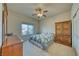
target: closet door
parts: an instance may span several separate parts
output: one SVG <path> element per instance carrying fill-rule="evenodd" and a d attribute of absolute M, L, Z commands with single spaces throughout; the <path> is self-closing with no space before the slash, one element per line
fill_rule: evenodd
<path fill-rule="evenodd" d="M 62 42 L 62 32 L 63 28 L 62 30 L 62 24 L 64 23 L 58 22 L 55 24 L 55 29 L 56 35 L 55 39 L 56 37 L 55 42 L 60 43 Z"/>
<path fill-rule="evenodd" d="M 56 23 L 55 28 L 56 26 L 56 35 L 61 35 L 62 33 L 62 29 L 63 31 L 62 26 L 63 23 L 59 22 L 61 23 Z"/>
<path fill-rule="evenodd" d="M 63 38 L 63 44 L 68 46 L 72 46 L 72 43 L 71 36 L 67 35 L 64 35 Z"/>
<path fill-rule="evenodd" d="M 68 46 L 71 46 L 72 45 L 71 36 L 72 38 L 71 32 L 72 32 L 71 28 L 72 30 L 71 25 L 71 21 L 65 21 L 67 22 L 63 22 L 63 36 L 64 34 L 63 39 L 63 43 Z"/>
<path fill-rule="evenodd" d="M 67 22 L 63 22 L 63 35 L 71 35 L 71 21 L 65 21 Z"/>
<path fill-rule="evenodd" d="M 72 30 L 71 25 L 71 21 L 66 21 L 64 22 L 57 22 L 55 25 L 56 30 L 55 28 L 56 33 L 56 37 L 55 42 L 65 45 L 70 46 L 72 46 L 72 42 L 71 37 L 72 39 L 71 31 L 72 33 L 71 28 Z"/>

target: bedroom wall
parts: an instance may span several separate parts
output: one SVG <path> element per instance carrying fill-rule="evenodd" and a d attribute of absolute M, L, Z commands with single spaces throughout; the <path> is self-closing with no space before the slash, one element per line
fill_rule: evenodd
<path fill-rule="evenodd" d="M 53 16 L 50 18 L 46 18 L 45 20 L 41 20 L 40 25 L 40 32 L 43 33 L 49 32 L 54 33 L 55 33 L 55 22 L 59 22 L 66 21 L 71 19 L 70 16 L 71 12 L 70 11 L 66 11 L 66 12 L 61 13 L 55 16 Z"/>
<path fill-rule="evenodd" d="M 37 34 L 38 30 L 38 22 L 37 24 L 38 20 L 35 20 L 31 18 L 24 16 L 18 13 L 14 12 L 10 10 L 9 11 L 8 14 L 9 12 L 8 19 L 8 33 L 12 33 L 16 34 L 20 36 L 21 34 L 21 24 L 24 23 L 30 23 L 34 24 L 35 28 L 35 31 Z"/>
<path fill-rule="evenodd" d="M 0 2 L 0 47 L 2 43 L 2 4 Z"/>
<path fill-rule="evenodd" d="M 75 49 L 78 56 L 79 56 L 79 9 L 76 16 L 75 17 L 74 19 L 73 16 L 76 12 L 79 7 L 79 2 L 77 5 L 76 3 L 74 4 L 73 5 L 71 13 L 72 23 L 72 45 Z"/>

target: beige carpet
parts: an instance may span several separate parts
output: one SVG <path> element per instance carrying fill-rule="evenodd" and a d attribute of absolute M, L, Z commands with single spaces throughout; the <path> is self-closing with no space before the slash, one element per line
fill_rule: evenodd
<path fill-rule="evenodd" d="M 74 49 L 70 47 L 60 44 L 56 43 L 51 44 L 47 50 L 47 52 L 39 48 L 28 41 L 27 41 L 23 43 L 23 55 L 26 56 L 75 56 L 76 55 Z"/>
<path fill-rule="evenodd" d="M 53 43 L 53 44 L 49 46 L 48 51 L 49 54 L 53 56 L 75 56 L 76 55 L 74 49 L 70 47 L 57 43 Z"/>

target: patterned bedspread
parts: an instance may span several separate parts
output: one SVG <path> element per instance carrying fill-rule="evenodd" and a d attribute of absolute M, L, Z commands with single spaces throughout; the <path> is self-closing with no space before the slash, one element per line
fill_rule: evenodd
<path fill-rule="evenodd" d="M 41 34 L 36 34 L 31 36 L 29 41 L 34 44 L 40 48 L 45 49 L 47 49 L 50 44 L 53 43 L 54 38 L 54 34 L 52 33 L 43 33 Z"/>

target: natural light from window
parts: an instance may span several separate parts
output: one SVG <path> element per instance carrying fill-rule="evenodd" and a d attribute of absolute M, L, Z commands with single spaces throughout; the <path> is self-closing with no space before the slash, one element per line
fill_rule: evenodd
<path fill-rule="evenodd" d="M 21 25 L 22 31 L 22 35 L 29 35 L 34 33 L 34 25 L 30 24 L 23 24 Z"/>

